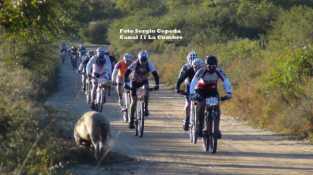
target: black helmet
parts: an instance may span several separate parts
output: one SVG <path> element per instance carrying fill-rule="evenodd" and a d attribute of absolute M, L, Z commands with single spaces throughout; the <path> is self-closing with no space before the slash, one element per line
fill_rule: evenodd
<path fill-rule="evenodd" d="M 209 65 L 213 65 L 217 66 L 218 65 L 218 61 L 216 56 L 212 55 L 208 55 L 207 57 L 206 55 L 206 64 Z"/>

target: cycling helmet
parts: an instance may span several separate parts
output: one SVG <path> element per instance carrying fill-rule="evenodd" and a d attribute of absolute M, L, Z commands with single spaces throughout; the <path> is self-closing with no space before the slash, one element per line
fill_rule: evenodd
<path fill-rule="evenodd" d="M 214 72 L 216 70 L 218 63 L 217 57 L 213 55 L 210 55 L 206 56 L 206 63 L 209 70 L 209 72 Z"/>
<path fill-rule="evenodd" d="M 187 59 L 187 63 L 191 65 L 193 60 L 197 58 L 197 55 L 195 51 L 190 51 L 192 52 L 189 52 L 186 58 Z"/>
<path fill-rule="evenodd" d="M 123 60 L 126 62 L 132 62 L 133 60 L 133 56 L 129 53 L 125 53 L 123 56 Z"/>
<path fill-rule="evenodd" d="M 147 51 L 140 51 L 138 54 L 138 59 L 140 64 L 144 64 L 148 62 L 148 56 L 149 58 Z"/>
<path fill-rule="evenodd" d="M 96 49 L 96 54 L 97 56 L 103 58 L 101 57 L 105 58 L 104 57 L 108 51 L 107 50 L 107 49 L 103 47 L 100 47 Z"/>
<path fill-rule="evenodd" d="M 192 61 L 192 66 L 194 69 L 196 71 L 203 67 L 205 64 L 203 60 L 199 58 L 197 58 Z"/>

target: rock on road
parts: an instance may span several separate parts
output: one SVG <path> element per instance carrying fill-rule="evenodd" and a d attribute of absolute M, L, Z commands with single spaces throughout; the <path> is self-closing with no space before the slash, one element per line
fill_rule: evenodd
<path fill-rule="evenodd" d="M 188 133 L 182 131 L 181 126 L 184 114 L 183 111 L 184 101 L 183 97 L 177 95 L 172 91 L 162 87 L 160 91 L 151 93 L 150 104 L 150 115 L 146 121 L 144 137 L 140 138 L 134 136 L 134 130 L 129 130 L 126 124 L 122 123 L 116 97 L 111 98 L 105 106 L 103 113 L 110 118 L 113 130 L 113 151 L 125 154 L 139 161 L 117 162 L 102 166 L 79 164 L 72 166 L 71 171 L 75 174 L 88 174 L 92 175 L 99 174 L 203 174 L 241 174 L 275 175 L 281 174 L 286 175 L 313 174 L 313 146 L 302 141 L 291 141 L 282 136 L 270 132 L 252 128 L 245 124 L 229 116 L 222 116 L 221 126 L 223 137 L 219 143 L 218 152 L 214 155 L 202 152 L 202 140 L 195 145 L 191 144 L 188 137 Z M 85 101 L 85 97 L 80 91 L 80 76 L 72 71 L 71 67 L 68 63 L 61 66 L 59 78 L 58 91 L 48 99 L 47 104 L 65 110 L 72 112 L 78 117 L 89 109 Z M 77 119 L 75 117 L 73 124 Z"/>

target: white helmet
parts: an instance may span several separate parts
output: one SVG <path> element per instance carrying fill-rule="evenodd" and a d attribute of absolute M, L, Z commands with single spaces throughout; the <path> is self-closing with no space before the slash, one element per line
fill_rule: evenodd
<path fill-rule="evenodd" d="M 197 58 L 192 61 L 192 66 L 195 70 L 196 71 L 200 69 L 205 66 L 205 62 L 200 58 Z"/>
<path fill-rule="evenodd" d="M 191 65 L 193 60 L 197 58 L 197 55 L 195 51 L 190 51 L 192 52 L 189 52 L 186 58 L 187 59 L 187 63 Z"/>
<path fill-rule="evenodd" d="M 133 55 L 129 53 L 125 53 L 123 56 L 123 60 L 127 62 L 132 62 L 133 60 Z"/>

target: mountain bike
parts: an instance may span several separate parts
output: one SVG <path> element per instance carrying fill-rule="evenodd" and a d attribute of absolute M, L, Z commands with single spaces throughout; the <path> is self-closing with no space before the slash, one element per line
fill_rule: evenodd
<path fill-rule="evenodd" d="M 215 96 L 211 97 L 209 97 L 205 99 L 205 105 L 204 120 L 204 124 L 206 127 L 206 128 L 203 132 L 203 148 L 205 152 L 207 152 L 216 153 L 218 144 L 218 138 L 217 133 L 218 131 L 217 120 L 219 116 L 219 106 L 221 101 L 224 101 L 230 99 L 227 97 L 222 97 L 222 98 Z"/>
<path fill-rule="evenodd" d="M 196 144 L 197 142 L 198 137 L 200 132 L 200 123 L 198 118 L 196 114 L 197 109 L 197 105 L 196 105 L 193 103 L 191 103 L 190 108 L 190 118 L 189 135 L 191 143 Z"/>
<path fill-rule="evenodd" d="M 136 132 L 135 135 L 141 137 L 143 137 L 144 129 L 145 107 L 145 100 L 146 92 L 144 88 L 142 87 L 137 90 L 137 102 L 135 120 L 135 128 Z M 147 90 L 151 91 L 155 90 L 154 88 L 150 88 Z"/>
<path fill-rule="evenodd" d="M 110 81 L 105 79 L 97 79 L 97 88 L 96 92 L 95 107 L 96 111 L 101 112 L 102 112 L 104 103 L 106 102 L 106 89 L 109 85 L 110 87 Z"/>
<path fill-rule="evenodd" d="M 199 134 L 199 122 L 196 114 L 197 106 L 195 104 L 191 103 L 190 106 L 190 111 L 189 111 L 190 113 L 189 136 L 191 143 L 195 144 L 197 143 L 197 139 Z M 187 94 L 187 92 L 183 91 L 179 91 L 179 94 L 186 96 Z"/>

